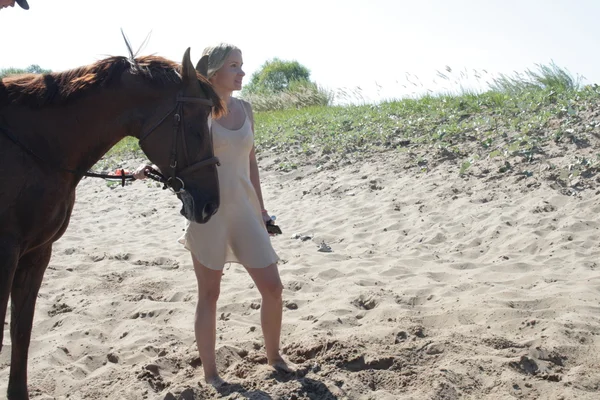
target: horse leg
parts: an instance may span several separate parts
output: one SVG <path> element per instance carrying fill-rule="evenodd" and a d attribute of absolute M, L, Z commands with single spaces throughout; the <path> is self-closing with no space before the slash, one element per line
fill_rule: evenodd
<path fill-rule="evenodd" d="M 35 305 L 39 289 L 43 280 L 43 276 L 51 256 L 52 245 L 38 249 L 24 255 L 20 260 L 13 281 L 11 296 L 11 336 L 12 342 L 11 367 L 8 388 L 8 400 L 29 400 L 27 388 L 27 371 L 28 351 L 30 342 Z"/>
<path fill-rule="evenodd" d="M 0 330 L 0 351 L 2 350 L 5 318 L 13 279 L 18 264 L 19 252 L 19 247 L 17 242 L 13 239 L 1 237 L 0 240 L 0 322 L 2 322 L 2 326 Z"/>

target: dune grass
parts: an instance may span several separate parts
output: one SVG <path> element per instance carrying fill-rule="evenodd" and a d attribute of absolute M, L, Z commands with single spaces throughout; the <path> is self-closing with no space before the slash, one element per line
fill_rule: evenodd
<path fill-rule="evenodd" d="M 538 66 L 538 70 L 510 76 L 502 75 L 490 84 L 490 90 L 480 93 L 468 90 L 455 94 L 424 95 L 420 97 L 376 104 L 333 106 L 324 105 L 299 108 L 294 102 L 283 108 L 280 101 L 268 111 L 255 111 L 256 145 L 258 151 L 280 156 L 279 168 L 289 170 L 306 163 L 316 164 L 353 162 L 383 151 L 407 151 L 419 153 L 415 160 L 423 169 L 428 167 L 428 158 L 436 157 L 453 158 L 461 166 L 460 173 L 465 173 L 476 160 L 495 158 L 504 159 L 506 169 L 518 164 L 538 162 L 545 153 L 544 147 L 549 143 L 576 143 L 583 146 L 600 133 L 600 121 L 593 118 L 600 105 L 600 88 L 596 85 L 581 86 L 579 78 L 575 79 L 565 70 L 553 64 L 549 66 Z M 110 151 L 109 156 L 121 156 L 138 151 L 133 140 L 125 140 Z M 576 161 L 585 169 L 598 167 L 599 157 Z"/>
<path fill-rule="evenodd" d="M 314 106 L 327 106 L 332 104 L 333 100 L 334 94 L 312 82 L 306 81 L 292 81 L 287 89 L 277 92 L 270 92 L 266 91 L 258 93 L 243 93 L 241 98 L 251 103 L 254 112 L 304 108 Z"/>

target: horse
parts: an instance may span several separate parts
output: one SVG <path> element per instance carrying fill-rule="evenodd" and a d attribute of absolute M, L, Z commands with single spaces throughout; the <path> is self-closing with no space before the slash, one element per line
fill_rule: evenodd
<path fill-rule="evenodd" d="M 0 321 L 5 322 L 9 296 L 11 300 L 10 332 L 12 347 L 7 399 L 29 399 L 27 384 L 27 362 L 36 298 L 51 256 L 53 243 L 61 237 L 67 228 L 75 200 L 76 187 L 84 175 L 111 148 L 126 136 L 136 137 L 142 150 L 165 176 L 165 185 L 171 188 L 182 202 L 181 213 L 190 221 L 206 223 L 219 207 L 219 192 L 217 170 L 218 159 L 214 157 L 209 121 L 209 116 L 218 117 L 224 112 L 225 106 L 208 81 L 197 72 L 191 62 L 188 47 L 181 64 L 156 56 L 109 57 L 89 65 L 63 72 L 38 75 L 20 75 L 0 80 Z M 4 334 L 0 329 L 0 352 Z"/>

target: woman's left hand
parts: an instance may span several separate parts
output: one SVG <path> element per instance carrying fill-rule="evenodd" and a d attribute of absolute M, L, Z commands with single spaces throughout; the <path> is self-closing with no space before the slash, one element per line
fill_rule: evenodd
<path fill-rule="evenodd" d="M 272 219 L 268 212 L 265 210 L 263 210 L 262 213 L 263 222 L 265 223 L 265 229 L 268 231 L 266 224 L 267 225 Z M 273 234 L 269 233 L 269 236 L 274 236 Z"/>
<path fill-rule="evenodd" d="M 262 213 L 263 222 L 267 223 L 267 222 L 271 220 L 271 216 L 269 214 L 266 210 L 263 210 Z"/>

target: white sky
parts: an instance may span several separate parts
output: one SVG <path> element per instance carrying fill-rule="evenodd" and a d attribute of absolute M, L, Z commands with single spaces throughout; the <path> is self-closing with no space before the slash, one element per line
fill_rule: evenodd
<path fill-rule="evenodd" d="M 166 0 L 29 0 L 30 10 L 25 11 L 17 7 L 0 11 L 0 68 L 16 67 L 24 68 L 32 64 L 58 71 L 91 63 L 108 55 L 127 55 L 119 28 L 124 29 L 136 50 L 151 31 L 150 41 L 139 55 L 155 54 L 179 61 L 187 47 L 191 47 L 193 61 L 197 60 L 203 48 L 220 41 L 232 42 L 243 50 L 247 78 L 267 60 L 276 57 L 286 60 L 296 60 L 311 70 L 311 79 L 331 89 L 342 88 L 352 91 L 360 86 L 363 99 L 373 101 L 409 94 L 415 90 L 407 81 L 406 72 L 415 76 L 408 78 L 435 89 L 448 88 L 448 83 L 433 85 L 431 80 L 448 65 L 455 71 L 452 76 L 459 77 L 458 71 L 467 68 L 469 76 L 473 77 L 473 70 L 508 73 L 534 68 L 536 63 L 547 64 L 552 60 L 559 66 L 586 77 L 585 83 L 600 83 L 600 0 L 307 0 L 302 1 L 268 0 Z"/>

